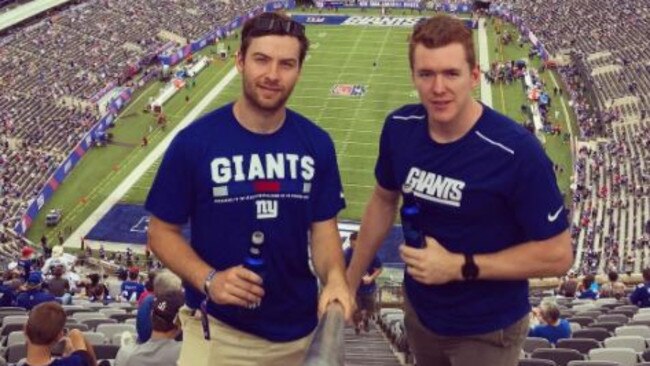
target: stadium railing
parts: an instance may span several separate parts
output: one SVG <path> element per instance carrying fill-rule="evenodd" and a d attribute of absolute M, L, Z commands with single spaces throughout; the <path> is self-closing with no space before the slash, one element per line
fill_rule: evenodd
<path fill-rule="evenodd" d="M 306 359 L 303 366 L 344 366 L 344 315 L 342 306 L 338 303 L 333 303 L 328 306 L 315 331 L 314 337 L 308 350 Z"/>

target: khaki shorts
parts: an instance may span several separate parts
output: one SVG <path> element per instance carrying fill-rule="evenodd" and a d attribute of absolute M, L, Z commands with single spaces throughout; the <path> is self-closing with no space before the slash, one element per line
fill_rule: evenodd
<path fill-rule="evenodd" d="M 217 366 L 221 365 L 234 366 L 253 366 L 257 365 L 272 366 L 286 366 L 301 365 L 305 357 L 312 338 L 313 333 L 303 338 L 289 342 L 273 342 L 238 330 L 210 316 L 209 323 L 211 339 L 205 341 L 200 317 L 192 315 L 192 311 L 189 307 L 185 306 L 179 310 L 179 318 L 182 324 L 183 336 L 182 348 L 177 366 Z"/>

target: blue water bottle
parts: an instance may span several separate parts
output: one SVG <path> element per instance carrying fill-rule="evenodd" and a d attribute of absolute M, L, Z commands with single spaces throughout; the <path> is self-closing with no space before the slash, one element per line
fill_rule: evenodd
<path fill-rule="evenodd" d="M 254 272 L 260 276 L 264 282 L 265 279 L 266 271 L 266 267 L 265 262 L 262 256 L 262 247 L 264 243 L 264 233 L 260 231 L 254 231 L 251 237 L 251 243 L 249 249 L 248 254 L 244 260 L 244 267 Z M 252 309 L 259 307 L 260 305 L 259 303 L 255 305 L 248 307 Z"/>
<path fill-rule="evenodd" d="M 419 229 L 417 224 L 420 216 L 420 208 L 415 204 L 404 204 L 401 209 L 401 220 L 404 238 L 406 245 L 417 248 L 421 248 L 424 247 L 425 241 L 423 232 Z"/>

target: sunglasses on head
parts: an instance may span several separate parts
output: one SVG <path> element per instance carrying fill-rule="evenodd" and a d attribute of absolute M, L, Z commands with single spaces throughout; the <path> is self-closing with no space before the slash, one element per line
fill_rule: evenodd
<path fill-rule="evenodd" d="M 304 36 L 304 27 L 302 24 L 290 19 L 283 19 L 274 17 L 266 16 L 260 16 L 255 19 L 252 29 L 259 31 L 282 32 L 298 37 Z"/>

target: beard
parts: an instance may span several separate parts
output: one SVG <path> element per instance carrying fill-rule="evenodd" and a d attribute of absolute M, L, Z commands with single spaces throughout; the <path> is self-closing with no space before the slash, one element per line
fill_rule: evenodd
<path fill-rule="evenodd" d="M 262 93 L 259 86 L 255 81 L 247 79 L 245 75 L 242 76 L 243 95 L 246 99 L 248 103 L 259 110 L 270 113 L 276 112 L 285 107 L 287 101 L 290 96 L 293 89 L 293 84 L 289 89 L 285 89 L 273 94 L 277 94 L 272 98 L 264 98 L 261 93 Z"/>

